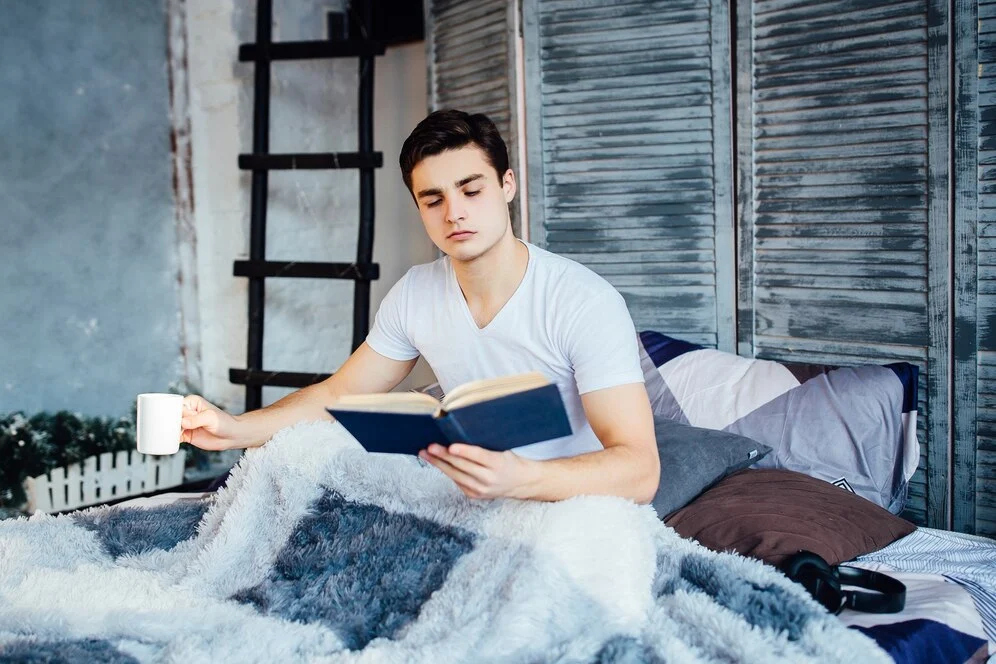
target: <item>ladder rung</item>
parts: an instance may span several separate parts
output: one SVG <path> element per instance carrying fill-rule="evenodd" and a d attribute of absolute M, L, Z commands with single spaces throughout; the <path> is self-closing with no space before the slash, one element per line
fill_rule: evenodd
<path fill-rule="evenodd" d="M 241 154 L 238 158 L 239 169 L 246 170 L 345 169 L 370 168 L 380 168 L 383 164 L 383 154 L 379 152 L 360 153 L 356 152 L 340 152 L 336 153 L 260 154 Z"/>
<path fill-rule="evenodd" d="M 300 388 L 321 382 L 331 376 L 331 374 L 316 374 L 292 372 L 267 371 L 261 370 L 257 371 L 231 368 L 229 372 L 230 382 L 234 384 Z"/>
<path fill-rule="evenodd" d="M 240 260 L 234 262 L 233 275 L 240 277 L 314 278 L 323 279 L 344 279 L 358 281 L 370 281 L 379 279 L 379 263 L 364 264 L 350 263 L 333 263 L 317 262 Z"/>
<path fill-rule="evenodd" d="M 269 45 L 269 58 L 265 58 L 262 54 L 263 50 L 256 43 L 247 43 L 239 46 L 239 60 L 244 62 L 248 61 L 316 59 L 337 58 L 383 55 L 385 51 L 385 45 L 378 42 L 362 40 L 317 40 L 309 41 L 275 42 Z"/>

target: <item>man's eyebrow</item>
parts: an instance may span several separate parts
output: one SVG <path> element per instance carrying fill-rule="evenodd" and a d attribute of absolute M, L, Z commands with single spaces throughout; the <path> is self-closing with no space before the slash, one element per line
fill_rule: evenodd
<path fill-rule="evenodd" d="M 438 188 L 432 188 L 421 190 L 417 193 L 417 198 L 421 198 L 433 196 L 438 196 L 442 195 L 442 190 Z M 460 180 L 455 183 L 456 187 L 462 187 L 469 183 L 485 177 L 483 174 L 473 174 Z"/>

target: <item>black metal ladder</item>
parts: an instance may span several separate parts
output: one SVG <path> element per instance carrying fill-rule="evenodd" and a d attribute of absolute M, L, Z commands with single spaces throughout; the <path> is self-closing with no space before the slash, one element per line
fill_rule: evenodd
<path fill-rule="evenodd" d="M 379 278 L 379 266 L 372 262 L 374 223 L 374 170 L 383 164 L 383 154 L 373 151 L 373 91 L 374 57 L 385 53 L 385 45 L 367 39 L 367 26 L 371 26 L 371 2 L 363 3 L 362 15 L 348 14 L 356 29 L 348 38 L 344 29 L 346 15 L 329 14 L 329 40 L 272 43 L 272 0 L 257 0 L 256 43 L 240 45 L 239 61 L 255 62 L 252 154 L 238 155 L 239 169 L 252 171 L 249 260 L 234 261 L 234 276 L 249 278 L 247 364 L 245 369 L 229 369 L 231 383 L 246 385 L 246 412 L 262 407 L 262 386 L 302 387 L 319 382 L 331 375 L 276 371 L 263 369 L 264 283 L 265 278 L 317 278 L 354 280 L 354 292 L 352 349 L 356 349 L 365 339 L 369 325 L 371 281 Z M 356 261 L 352 263 L 267 261 L 265 250 L 269 171 L 287 169 L 360 169 L 359 230 Z M 284 60 L 342 58 L 359 57 L 359 132 L 357 152 L 288 154 L 269 154 L 270 71 L 272 61 Z"/>

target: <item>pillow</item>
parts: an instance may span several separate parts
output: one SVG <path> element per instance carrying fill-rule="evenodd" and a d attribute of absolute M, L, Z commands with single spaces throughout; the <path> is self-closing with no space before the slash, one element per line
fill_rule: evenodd
<path fill-rule="evenodd" d="M 660 459 L 660 483 L 652 503 L 659 516 L 663 517 L 683 507 L 703 491 L 728 475 L 752 465 L 771 451 L 769 447 L 743 436 L 731 433 L 694 427 L 658 416 L 655 420 L 655 432 Z"/>
<path fill-rule="evenodd" d="M 797 472 L 778 469 L 748 469 L 727 477 L 667 519 L 666 523 L 682 536 L 694 539 L 708 548 L 718 551 L 735 551 L 746 556 L 757 558 L 776 566 L 802 549 L 821 555 L 831 566 L 877 550 L 916 530 L 913 524 L 841 488 Z"/>
<path fill-rule="evenodd" d="M 747 358 L 681 341 L 652 331 L 640 332 L 641 357 L 647 387 L 655 415 L 698 426 L 741 434 L 770 446 L 773 450 L 759 466 L 796 470 L 846 488 L 897 514 L 905 505 L 907 485 L 919 462 L 920 453 L 916 433 L 918 367 L 907 363 L 845 367 L 787 363 Z"/>

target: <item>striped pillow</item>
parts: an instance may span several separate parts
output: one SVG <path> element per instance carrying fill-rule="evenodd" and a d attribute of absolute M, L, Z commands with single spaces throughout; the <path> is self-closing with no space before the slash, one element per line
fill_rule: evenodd
<path fill-rule="evenodd" d="M 908 483 L 919 462 L 920 452 L 916 432 L 918 367 L 907 363 L 845 367 L 785 363 L 743 357 L 678 340 L 651 330 L 639 333 L 646 384 L 655 415 L 700 427 L 732 432 L 764 443 L 774 450 L 756 466 L 794 470 L 836 484 L 898 514 L 904 507 Z"/>

